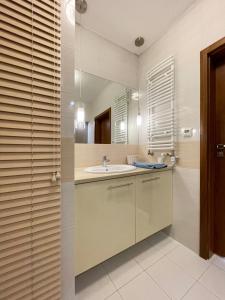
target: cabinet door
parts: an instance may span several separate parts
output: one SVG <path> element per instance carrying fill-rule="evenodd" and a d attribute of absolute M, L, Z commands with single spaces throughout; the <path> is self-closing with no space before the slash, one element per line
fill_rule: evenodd
<path fill-rule="evenodd" d="M 144 239 L 162 229 L 166 227 L 172 223 L 172 171 L 165 171 L 163 172 L 156 172 L 152 174 L 146 175 L 141 175 L 137 176 L 137 180 L 136 187 L 137 185 L 136 198 L 136 243 Z"/>
<path fill-rule="evenodd" d="M 75 265 L 76 275 L 96 265 L 129 247 L 135 243 L 135 179 L 132 177 L 123 178 L 96 182 L 76 185 L 75 190 Z"/>

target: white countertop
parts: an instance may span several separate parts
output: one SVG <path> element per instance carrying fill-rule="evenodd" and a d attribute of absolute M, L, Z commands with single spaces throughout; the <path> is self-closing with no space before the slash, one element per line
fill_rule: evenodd
<path fill-rule="evenodd" d="M 89 173 L 85 171 L 85 168 L 75 168 L 75 185 L 84 183 L 93 182 L 118 178 L 132 176 L 151 173 L 167 171 L 173 169 L 174 166 L 171 165 L 170 167 L 168 164 L 168 167 L 160 169 L 150 169 L 138 168 L 134 170 L 128 172 L 103 174 Z"/>

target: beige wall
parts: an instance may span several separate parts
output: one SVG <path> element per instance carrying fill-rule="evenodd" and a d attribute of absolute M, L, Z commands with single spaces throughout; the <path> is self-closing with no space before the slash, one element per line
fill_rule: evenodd
<path fill-rule="evenodd" d="M 136 88 L 138 84 L 137 74 L 138 66 L 138 57 L 130 52 L 106 40 L 95 33 L 85 29 L 78 25 L 76 27 L 76 49 L 75 53 L 76 65 L 76 69 L 81 69 L 86 72 L 112 81 L 117 82 L 128 87 Z"/>
<path fill-rule="evenodd" d="M 174 173 L 173 187 L 174 193 L 174 219 L 170 234 L 176 239 L 197 252 L 199 248 L 199 164 L 200 156 L 199 152 L 200 110 L 200 51 L 225 35 L 225 19 L 224 15 L 225 7 L 225 0 L 199 0 L 169 29 L 167 33 L 150 48 L 140 56 L 139 63 L 139 82 L 143 95 L 141 104 L 143 116 L 145 116 L 145 97 L 144 92 L 146 83 L 145 76 L 146 72 L 152 68 L 157 63 L 171 55 L 175 57 L 176 89 L 175 93 L 176 95 L 177 137 L 178 141 L 177 148 L 177 153 L 179 157 L 178 163 Z M 191 138 L 183 138 L 181 134 L 181 128 L 190 127 L 195 129 L 195 135 Z M 144 144 L 146 140 L 146 130 L 141 133 L 141 144 Z M 146 118 L 143 123 L 146 124 Z"/>
<path fill-rule="evenodd" d="M 70 105 L 70 101 L 73 100 L 75 88 L 74 76 L 75 60 L 74 62 L 75 32 L 75 25 L 70 23 L 66 16 L 66 4 L 69 0 L 62 0 L 62 29 L 61 27 L 62 35 L 62 70 L 61 68 L 62 76 L 61 103 L 61 134 L 62 150 L 61 164 L 62 168 L 61 173 L 62 177 L 61 194 L 62 232 L 62 292 L 62 300 L 75 300 L 74 278 L 73 261 L 73 250 L 74 226 L 73 206 L 74 198 L 73 194 L 74 190 L 74 140 L 73 136 L 74 132 L 74 112 Z"/>

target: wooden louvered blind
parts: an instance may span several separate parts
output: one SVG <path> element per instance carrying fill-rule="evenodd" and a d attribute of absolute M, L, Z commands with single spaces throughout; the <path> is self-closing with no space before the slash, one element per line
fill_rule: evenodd
<path fill-rule="evenodd" d="M 0 66 L 0 223 L 0 300 L 48 300 L 61 299 L 60 292 L 60 184 L 59 180 L 54 181 L 56 172 L 60 172 L 60 28 L 60 0 L 0 0 L 0 29 L 1 33 Z"/>

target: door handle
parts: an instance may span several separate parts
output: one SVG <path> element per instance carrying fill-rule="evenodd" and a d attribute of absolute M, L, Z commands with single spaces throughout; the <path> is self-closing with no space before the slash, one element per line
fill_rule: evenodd
<path fill-rule="evenodd" d="M 225 145 L 223 144 L 218 144 L 216 145 L 217 151 L 217 157 L 224 157 L 224 155 Z"/>
<path fill-rule="evenodd" d="M 217 144 L 217 149 L 222 150 L 220 149 L 224 150 L 225 149 L 225 145 L 223 144 Z"/>
<path fill-rule="evenodd" d="M 127 187 L 131 185 L 133 185 L 133 183 L 125 183 L 127 184 L 123 184 L 114 186 L 109 186 L 108 189 L 109 190 L 120 188 Z"/>
<path fill-rule="evenodd" d="M 154 178 L 145 179 L 147 180 L 142 180 L 142 184 L 143 183 L 159 180 L 161 178 L 159 177 L 152 177 Z"/>

